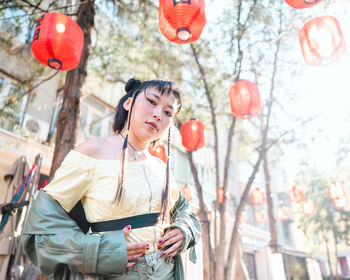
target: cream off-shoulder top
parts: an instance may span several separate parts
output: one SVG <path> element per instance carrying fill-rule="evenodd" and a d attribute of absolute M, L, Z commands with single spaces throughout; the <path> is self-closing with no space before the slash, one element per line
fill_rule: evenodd
<path fill-rule="evenodd" d="M 120 202 L 116 202 L 115 199 L 118 181 L 118 175 L 120 163 L 119 160 L 102 160 L 93 158 L 72 149 L 67 155 L 59 168 L 56 172 L 53 181 L 45 187 L 44 191 L 60 203 L 60 204 L 68 213 L 81 199 L 87 220 L 91 223 L 124 218 L 132 216 L 156 212 L 160 212 L 162 190 L 165 178 L 165 171 L 166 165 L 159 159 L 148 154 L 146 160 L 140 161 L 128 161 L 126 166 L 125 183 L 125 187 L 122 198 Z M 158 241 L 164 232 L 164 228 L 170 225 L 168 223 L 159 221 L 156 225 L 148 227 L 133 229 L 127 237 L 127 241 L 132 242 L 147 242 L 150 246 L 150 250 L 145 253 L 150 253 L 157 251 Z M 173 207 L 179 196 L 180 191 L 176 186 L 175 180 L 170 175 L 169 204 L 169 210 Z"/>

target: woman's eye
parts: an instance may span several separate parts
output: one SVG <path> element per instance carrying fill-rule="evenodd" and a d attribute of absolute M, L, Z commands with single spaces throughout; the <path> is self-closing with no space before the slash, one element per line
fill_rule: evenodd
<path fill-rule="evenodd" d="M 165 111 L 166 115 L 169 115 L 167 116 L 172 117 L 172 115 L 169 111 Z"/>
<path fill-rule="evenodd" d="M 146 99 L 153 105 L 156 105 L 156 102 L 150 99 Z"/>

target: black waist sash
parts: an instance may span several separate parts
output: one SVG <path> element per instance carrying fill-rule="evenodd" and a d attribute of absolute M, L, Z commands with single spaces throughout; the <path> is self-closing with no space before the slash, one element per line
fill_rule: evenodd
<path fill-rule="evenodd" d="M 160 215 L 159 211 L 158 213 L 153 213 L 138 215 L 120 219 L 106 221 L 93 223 L 90 223 L 91 228 L 92 232 L 112 231 L 116 230 L 120 230 L 124 228 L 128 225 L 131 225 L 131 229 L 152 226 L 156 224 Z"/>

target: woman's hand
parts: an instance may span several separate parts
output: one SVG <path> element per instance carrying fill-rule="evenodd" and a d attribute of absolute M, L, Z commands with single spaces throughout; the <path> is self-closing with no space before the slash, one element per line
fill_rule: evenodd
<path fill-rule="evenodd" d="M 169 246 L 162 254 L 162 256 L 167 255 L 169 259 L 171 257 L 172 257 L 176 255 L 180 249 L 183 241 L 184 241 L 184 236 L 182 232 L 179 228 L 170 228 L 172 229 L 167 229 L 165 233 L 162 237 L 158 242 L 158 249 L 160 250 L 168 246 Z"/>
<path fill-rule="evenodd" d="M 146 250 L 149 250 L 149 244 L 148 244 L 144 242 L 127 242 L 127 247 L 126 245 L 128 259 L 129 263 L 128 261 L 127 267 L 131 267 L 135 265 L 137 264 L 134 262 L 130 262 L 131 260 L 144 256 Z M 131 231 L 131 226 L 129 225 L 124 228 L 123 229 L 125 236 L 126 239 L 127 237 L 127 236 Z"/>

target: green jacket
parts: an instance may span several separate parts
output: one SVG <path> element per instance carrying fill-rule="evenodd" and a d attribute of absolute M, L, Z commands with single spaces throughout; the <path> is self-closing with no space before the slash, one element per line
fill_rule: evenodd
<path fill-rule="evenodd" d="M 126 242 L 124 234 L 122 230 L 100 233 L 90 233 L 84 234 L 74 221 L 72 220 L 58 202 L 41 190 L 29 211 L 29 215 L 24 227 L 21 239 L 22 245 L 26 253 L 32 262 L 40 269 L 43 274 L 52 275 L 53 279 L 76 280 L 84 279 L 87 276 L 98 278 L 99 275 L 118 274 L 122 274 L 126 272 L 126 267 L 128 262 L 126 250 Z M 196 263 L 196 256 L 194 247 L 201 235 L 201 230 L 199 222 L 194 212 L 189 209 L 189 204 L 181 193 L 181 195 L 171 212 L 171 223 L 170 227 L 177 227 L 181 229 L 184 235 L 185 239 L 182 245 L 181 252 L 191 247 L 190 256 L 190 260 Z M 175 256 L 175 279 L 180 280 L 184 279 L 184 271 L 180 253 Z"/>

